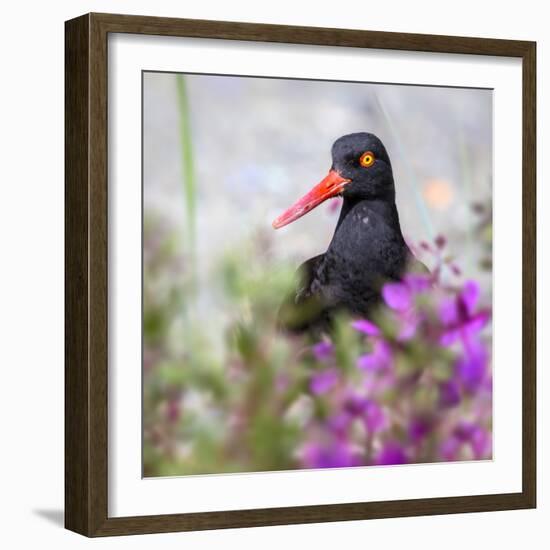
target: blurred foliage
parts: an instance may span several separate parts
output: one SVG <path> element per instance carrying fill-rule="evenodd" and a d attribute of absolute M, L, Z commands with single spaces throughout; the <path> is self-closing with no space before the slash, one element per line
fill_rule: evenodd
<path fill-rule="evenodd" d="M 286 334 L 276 326 L 277 311 L 283 297 L 292 291 L 293 270 L 272 262 L 268 238 L 260 233 L 248 243 L 222 258 L 208 285 L 229 313 L 222 350 L 211 344 L 210 322 L 188 306 L 193 300 L 178 240 L 158 219 L 145 220 L 144 305 L 144 476 L 154 476 L 276 470 L 483 458 L 491 457 L 490 308 L 480 302 L 479 287 L 472 281 L 463 281 L 451 255 L 446 252 L 444 238 L 420 247 L 437 265 L 429 277 L 418 276 L 385 286 L 385 304 L 370 321 L 337 318 L 333 332 L 319 338 Z M 440 273 L 454 273 L 451 282 L 443 282 Z"/>

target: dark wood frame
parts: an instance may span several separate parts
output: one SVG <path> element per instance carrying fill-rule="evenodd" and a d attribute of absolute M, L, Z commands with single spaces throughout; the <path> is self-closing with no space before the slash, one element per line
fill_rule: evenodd
<path fill-rule="evenodd" d="M 318 28 L 103 14 L 88 14 L 66 22 L 65 33 L 66 122 L 65 199 L 66 274 L 65 431 L 65 527 L 88 536 L 100 536 L 334 521 L 531 508 L 536 506 L 536 110 L 536 46 L 535 42 Z M 107 387 L 108 371 L 107 326 L 108 271 L 107 190 L 107 33 L 124 33 L 352 47 L 514 57 L 522 58 L 523 76 L 523 345 L 522 492 L 517 493 L 310 506 L 132 517 L 108 517 L 107 433 L 108 429 Z"/>

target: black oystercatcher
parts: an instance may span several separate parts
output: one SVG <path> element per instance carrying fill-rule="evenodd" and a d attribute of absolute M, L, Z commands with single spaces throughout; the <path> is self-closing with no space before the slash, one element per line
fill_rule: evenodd
<path fill-rule="evenodd" d="M 343 196 L 343 204 L 332 240 L 326 252 L 303 263 L 299 269 L 300 280 L 295 294 L 282 305 L 279 314 L 281 324 L 288 329 L 298 331 L 327 328 L 335 312 L 342 309 L 354 316 L 368 318 L 379 301 L 381 286 L 387 281 L 400 279 L 407 271 L 427 271 L 423 265 L 414 258 L 402 235 L 395 200 L 395 189 L 390 159 L 382 142 L 373 134 L 361 132 L 340 137 L 332 146 L 332 166 L 325 178 L 273 222 L 273 228 L 278 229 L 298 219 L 329 198 Z"/>

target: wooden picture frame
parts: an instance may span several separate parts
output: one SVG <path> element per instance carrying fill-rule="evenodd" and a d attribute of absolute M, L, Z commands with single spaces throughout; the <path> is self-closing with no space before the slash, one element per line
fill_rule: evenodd
<path fill-rule="evenodd" d="M 65 527 L 87 536 L 100 536 L 352 520 L 532 508 L 536 505 L 536 148 L 536 46 L 535 42 L 350 30 L 102 14 L 88 14 L 66 22 L 65 33 L 66 123 L 65 197 L 66 277 L 65 281 L 66 325 L 65 384 Z M 521 59 L 523 75 L 523 188 L 523 269 L 522 462 L 522 491 L 517 493 L 309 506 L 131 517 L 108 517 L 108 415 L 107 397 L 108 363 L 107 332 L 108 315 L 107 112 L 107 38 L 109 33 L 118 33 L 351 47 L 513 57 Z"/>

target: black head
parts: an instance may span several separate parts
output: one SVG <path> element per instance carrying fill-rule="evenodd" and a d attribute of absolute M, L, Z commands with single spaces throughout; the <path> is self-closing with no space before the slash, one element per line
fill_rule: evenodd
<path fill-rule="evenodd" d="M 392 171 L 388 155 L 381 141 L 373 134 L 363 132 L 346 135 L 336 140 L 332 147 L 332 167 L 326 177 L 276 219 L 273 223 L 273 228 L 280 228 L 294 221 L 304 215 L 329 198 L 340 196 L 350 200 L 381 199 L 393 201 L 395 195 Z"/>
<path fill-rule="evenodd" d="M 347 134 L 335 141 L 332 147 L 332 169 L 346 179 L 350 180 L 340 194 L 345 198 L 365 199 L 384 198 L 393 198 L 395 194 L 391 163 L 385 147 L 378 137 L 373 134 L 365 132 Z"/>

